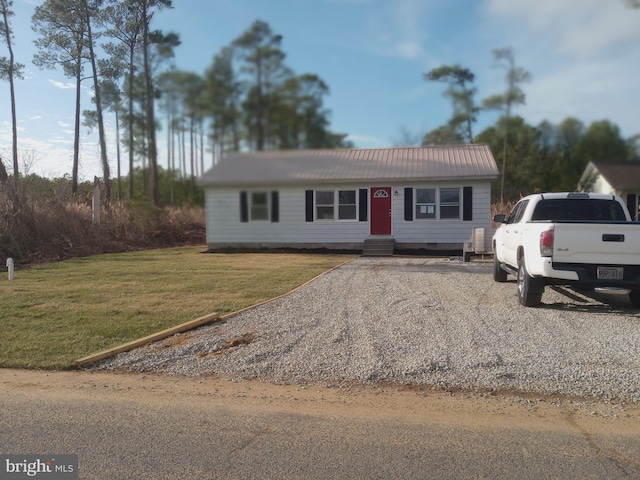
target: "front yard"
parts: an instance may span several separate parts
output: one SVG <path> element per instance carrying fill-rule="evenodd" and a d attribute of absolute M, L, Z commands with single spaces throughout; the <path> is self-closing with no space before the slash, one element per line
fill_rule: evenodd
<path fill-rule="evenodd" d="M 78 359 L 91 353 L 113 347 L 213 312 L 226 314 L 285 293 L 321 273 L 355 257 L 342 255 L 263 254 L 204 254 L 205 246 L 155 250 L 131 253 L 101 255 L 39 266 L 16 272 L 14 281 L 9 282 L 4 274 L 0 282 L 0 367 L 37 368 L 69 368 Z"/>

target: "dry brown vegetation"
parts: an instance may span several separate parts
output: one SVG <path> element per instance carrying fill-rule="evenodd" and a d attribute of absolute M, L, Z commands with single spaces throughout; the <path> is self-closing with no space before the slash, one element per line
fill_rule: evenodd
<path fill-rule="evenodd" d="M 491 218 L 498 214 L 503 214 L 508 215 L 511 211 L 517 202 L 518 201 L 510 201 L 506 202 L 501 202 L 503 203 L 498 202 L 491 204 Z M 492 221 L 492 225 L 495 229 L 499 226 Z"/>
<path fill-rule="evenodd" d="M 3 266 L 7 258 L 12 257 L 18 264 L 43 263 L 104 253 L 112 253 L 173 246 L 205 244 L 204 208 L 158 209 L 145 204 L 114 204 L 102 211 L 100 225 L 93 225 L 91 206 L 85 201 L 73 201 L 55 196 L 41 196 L 23 191 L 13 185 L 5 184 L 0 191 L 0 260 Z"/>

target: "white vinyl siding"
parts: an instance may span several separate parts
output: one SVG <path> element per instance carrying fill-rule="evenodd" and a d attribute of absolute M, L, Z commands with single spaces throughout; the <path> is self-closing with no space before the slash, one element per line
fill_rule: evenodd
<path fill-rule="evenodd" d="M 370 203 L 368 221 L 358 221 L 359 201 L 358 189 L 385 184 L 377 181 L 366 184 L 344 185 L 333 184 L 290 187 L 275 186 L 254 190 L 258 192 L 279 191 L 279 222 L 251 221 L 242 223 L 239 218 L 240 204 L 239 191 L 248 189 L 242 187 L 206 188 L 207 243 L 212 245 L 219 244 L 231 245 L 306 244 L 324 244 L 329 247 L 333 244 L 360 244 L 370 236 Z M 462 243 L 469 239 L 473 228 L 478 227 L 490 228 L 490 181 L 475 181 L 463 180 L 459 182 L 390 185 L 392 189 L 392 232 L 397 243 L 428 244 L 459 244 L 461 249 Z M 459 217 L 462 218 L 462 190 L 463 186 L 471 186 L 473 197 L 473 220 L 447 219 L 426 221 L 415 217 L 415 203 L 414 203 L 414 221 L 404 221 L 404 189 L 408 187 L 413 189 L 445 188 L 457 189 L 460 193 Z M 334 221 L 327 220 L 307 222 L 305 212 L 305 190 L 321 191 L 336 191 L 334 198 Z M 339 200 L 339 191 L 355 191 L 356 205 L 349 203 L 354 197 L 343 196 L 343 204 Z M 341 206 L 345 216 L 355 216 L 353 220 L 338 221 Z M 314 197 L 314 217 L 317 205 Z M 416 198 L 414 189 L 414 202 Z"/>
<path fill-rule="evenodd" d="M 393 235 L 396 243 L 425 244 L 461 244 L 469 239 L 473 228 L 482 227 L 490 229 L 491 207 L 491 196 L 490 181 L 463 181 L 457 184 L 450 182 L 441 182 L 437 187 L 433 184 L 413 185 L 401 184 L 393 187 Z M 416 190 L 429 188 L 445 189 L 449 188 L 459 190 L 460 194 L 459 218 L 453 219 L 437 219 L 428 221 L 415 217 Z M 463 186 L 471 186 L 473 199 L 472 206 L 472 221 L 462 221 L 462 191 Z M 413 188 L 414 200 L 414 218 L 411 222 L 404 220 L 404 203 L 405 187 Z"/>
<path fill-rule="evenodd" d="M 207 244 L 259 244 L 277 243 L 318 244 L 347 243 L 362 243 L 369 235 L 369 221 L 358 222 L 356 206 L 356 218 L 349 221 L 322 221 L 305 222 L 305 190 L 324 191 L 355 191 L 357 196 L 357 190 L 364 187 L 315 186 L 303 187 L 283 187 L 275 186 L 266 190 L 279 192 L 279 222 L 240 222 L 238 214 L 240 207 L 238 191 L 244 188 L 206 188 Z M 336 198 L 335 205 L 338 210 L 338 202 Z"/>

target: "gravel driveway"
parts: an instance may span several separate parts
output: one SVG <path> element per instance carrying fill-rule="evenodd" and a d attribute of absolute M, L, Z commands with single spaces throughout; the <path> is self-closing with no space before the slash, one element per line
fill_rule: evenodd
<path fill-rule="evenodd" d="M 196 376 L 214 374 L 287 383 L 321 382 L 332 385 L 354 382 L 418 384 L 444 388 L 515 390 L 540 394 L 562 394 L 640 403 L 640 312 L 631 307 L 625 295 L 582 295 L 571 290 L 547 287 L 541 308 L 523 308 L 517 303 L 515 279 L 503 284 L 493 283 L 490 263 L 477 261 L 466 263 L 444 259 L 389 257 L 361 258 L 333 270 L 287 296 L 239 314 L 228 319 L 100 362 L 100 368 Z"/>

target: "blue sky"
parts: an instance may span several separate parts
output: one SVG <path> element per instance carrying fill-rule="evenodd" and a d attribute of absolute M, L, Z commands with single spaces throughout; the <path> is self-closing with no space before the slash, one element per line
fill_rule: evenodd
<path fill-rule="evenodd" d="M 275 33 L 281 34 L 287 64 L 296 74 L 315 73 L 325 80 L 332 91 L 325 104 L 331 111 L 331 130 L 346 133 L 358 148 L 390 147 L 402 141 L 404 129 L 416 138 L 446 122 L 451 114 L 450 102 L 442 96 L 444 84 L 423 81 L 423 74 L 440 65 L 457 63 L 476 73 L 477 100 L 504 90 L 504 70 L 496 66 L 491 51 L 496 48 L 512 47 L 518 64 L 529 70 L 533 78 L 524 88 L 528 101 L 515 112 L 534 125 L 545 119 L 555 124 L 572 115 L 586 123 L 607 118 L 619 126 L 625 138 L 640 132 L 640 11 L 627 8 L 623 0 L 191 0 L 174 0 L 174 8 L 157 14 L 153 27 L 179 32 L 183 43 L 176 51 L 175 66 L 201 74 L 210 66 L 214 55 L 258 19 L 268 22 Z M 31 63 L 35 49 L 30 16 L 42 0 L 14 0 L 13 30 L 16 60 L 26 65 L 26 78 L 16 83 L 19 148 L 32 173 L 57 177 L 71 171 L 75 85 L 59 71 L 40 70 Z M 96 136 L 82 127 L 81 175 L 84 180 L 101 174 Z M 9 168 L 11 143 L 9 89 L 7 82 L 0 84 L 0 153 Z M 114 119 L 107 117 L 111 171 L 115 172 Z M 474 133 L 495 122 L 495 113 L 481 113 Z M 90 108 L 91 88 L 86 81 L 82 98 L 83 108 Z M 161 147 L 160 164 L 165 164 L 165 149 Z M 6 47 L 0 46 L 0 55 L 6 55 Z"/>

